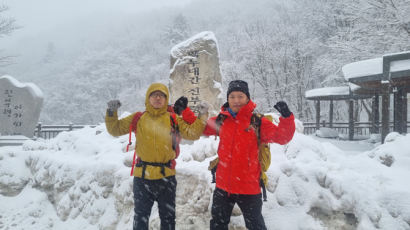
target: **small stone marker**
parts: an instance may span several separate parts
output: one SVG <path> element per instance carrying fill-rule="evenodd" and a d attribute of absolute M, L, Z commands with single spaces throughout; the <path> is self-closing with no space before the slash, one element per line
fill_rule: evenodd
<path fill-rule="evenodd" d="M 35 128 L 38 122 L 43 102 L 43 93 L 37 86 L 32 83 L 21 83 L 13 77 L 7 75 L 0 77 L 0 136 L 9 136 L 22 135 L 29 138 L 33 137 Z"/>

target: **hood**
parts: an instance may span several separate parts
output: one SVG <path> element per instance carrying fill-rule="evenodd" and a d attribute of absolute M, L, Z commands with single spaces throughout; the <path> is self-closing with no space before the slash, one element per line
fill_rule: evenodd
<path fill-rule="evenodd" d="M 161 83 L 154 83 L 150 85 L 146 93 L 145 103 L 146 109 L 146 111 L 154 115 L 159 115 L 164 113 L 167 112 L 168 105 L 169 101 L 169 92 L 167 86 Z M 166 102 L 162 108 L 158 109 L 154 109 L 149 102 L 149 95 L 155 91 L 160 91 L 166 95 Z"/>

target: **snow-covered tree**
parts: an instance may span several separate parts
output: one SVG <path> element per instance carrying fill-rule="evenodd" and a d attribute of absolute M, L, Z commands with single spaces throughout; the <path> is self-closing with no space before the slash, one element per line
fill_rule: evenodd
<path fill-rule="evenodd" d="M 229 80 L 242 79 L 249 81 L 252 99 L 258 104 L 258 109 L 262 112 L 274 111 L 273 106 L 278 100 L 285 100 L 298 118 L 305 121 L 314 120 L 314 103 L 304 99 L 305 91 L 317 87 L 346 85 L 340 68 L 348 63 L 369 58 L 378 57 L 385 53 L 398 52 L 410 49 L 409 36 L 409 0 L 343 0 L 225 0 L 198 0 L 179 8 L 158 10 L 145 14 L 133 15 L 115 28 L 119 36 L 105 38 L 98 42 L 92 41 L 71 53 L 69 57 L 63 56 L 58 52 L 56 57 L 58 61 L 39 66 L 45 55 L 40 55 L 28 66 L 20 67 L 17 72 L 27 79 L 32 78 L 46 93 L 45 107 L 41 117 L 48 123 L 61 123 L 70 121 L 76 123 L 95 123 L 102 120 L 106 100 L 117 97 L 124 103 L 123 110 L 132 111 L 143 108 L 146 87 L 152 82 L 157 81 L 167 82 L 169 75 L 169 51 L 172 46 L 201 31 L 210 30 L 214 32 L 218 40 L 221 68 L 223 79 L 222 85 L 225 89 Z M 338 102 L 335 108 L 335 120 L 344 120 L 347 116 L 347 103 Z M 69 114 L 60 111 L 61 101 L 71 102 L 65 104 L 64 110 L 75 110 L 80 105 L 90 113 Z M 67 114 L 64 120 L 59 114 Z M 324 102 L 323 111 L 328 111 Z M 110 31 L 110 24 L 104 31 Z M 54 46 L 62 50 L 58 43 Z"/>
<path fill-rule="evenodd" d="M 14 18 L 6 17 L 4 16 L 4 12 L 8 10 L 8 7 L 5 5 L 0 5 L 0 38 L 10 35 L 13 31 L 19 28 L 16 24 L 15 22 L 16 22 Z M 10 56 L 4 55 L 0 55 L 0 67 L 1 66 L 8 65 L 11 60 L 12 57 Z M 2 53 L 2 50 L 0 50 L 0 54 Z"/>
<path fill-rule="evenodd" d="M 173 18 L 172 23 L 171 25 L 168 25 L 162 35 L 162 39 L 164 44 L 167 44 L 174 45 L 188 38 L 191 34 L 191 29 L 188 21 L 186 17 L 182 14 L 178 14 Z"/>
<path fill-rule="evenodd" d="M 46 51 L 44 56 L 43 59 L 43 63 L 51 63 L 55 57 L 56 55 L 56 50 L 55 46 L 53 42 L 49 42 L 47 45 Z"/>

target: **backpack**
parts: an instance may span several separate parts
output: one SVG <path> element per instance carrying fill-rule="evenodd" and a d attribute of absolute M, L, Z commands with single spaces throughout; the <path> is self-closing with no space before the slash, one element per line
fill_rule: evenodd
<path fill-rule="evenodd" d="M 145 173 L 145 169 L 147 165 L 157 166 L 161 167 L 161 172 L 165 177 L 165 171 L 164 167 L 168 167 L 174 169 L 176 164 L 175 159 L 179 156 L 180 150 L 179 144 L 181 140 L 181 137 L 179 131 L 178 125 L 176 121 L 176 115 L 173 110 L 172 106 L 168 106 L 167 110 L 170 115 L 171 126 L 172 144 L 172 148 L 176 154 L 176 158 L 167 163 L 156 163 L 146 162 L 142 161 L 139 157 L 136 160 L 136 147 L 134 151 L 133 159 L 130 176 L 133 176 L 134 167 L 137 165 L 143 166 L 142 179 L 144 179 Z M 134 116 L 130 124 L 129 133 L 129 142 L 126 151 L 128 152 L 129 148 L 132 144 L 131 137 L 133 131 L 136 135 L 138 121 L 145 112 L 137 112 Z"/>
<path fill-rule="evenodd" d="M 258 157 L 261 168 L 260 185 L 262 189 L 263 199 L 265 201 L 267 201 L 266 187 L 268 179 L 265 172 L 267 171 L 269 167 L 271 162 L 271 158 L 270 145 L 267 143 L 260 143 L 260 126 L 256 125 L 255 118 L 258 117 L 262 119 L 263 116 L 272 122 L 273 119 L 271 115 L 266 116 L 258 113 L 254 113 L 251 118 L 250 126 L 254 128 L 257 136 L 259 153 L 258 152 Z M 208 170 L 210 170 L 212 174 L 212 183 L 216 183 L 215 176 L 218 162 L 220 161 L 218 157 L 211 161 L 209 165 Z M 223 123 L 226 117 L 225 115 L 219 114 L 216 120 L 216 132 L 219 137 L 219 130 Z"/>

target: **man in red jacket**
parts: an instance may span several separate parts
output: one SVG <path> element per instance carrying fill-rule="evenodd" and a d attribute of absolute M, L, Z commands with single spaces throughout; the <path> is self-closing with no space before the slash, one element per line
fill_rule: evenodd
<path fill-rule="evenodd" d="M 245 81 L 236 80 L 229 83 L 227 98 L 228 102 L 222 106 L 220 114 L 216 117 L 210 118 L 204 131 L 204 135 L 219 135 L 220 139 L 218 150 L 219 161 L 216 173 L 216 188 L 213 194 L 212 214 L 212 218 L 210 222 L 210 229 L 228 229 L 231 213 L 236 202 L 242 211 L 247 229 L 266 229 L 263 217 L 261 212 L 262 208 L 262 200 L 260 184 L 261 167 L 258 158 L 258 139 L 254 129 L 251 125 L 251 120 L 256 104 L 250 100 L 248 85 Z M 282 115 L 279 125 L 277 126 L 265 118 L 257 118 L 255 123 L 258 125 L 260 131 L 259 138 L 261 143 L 278 143 L 283 145 L 288 143 L 292 139 L 295 129 L 294 117 L 285 102 L 281 101 L 274 106 Z"/>

